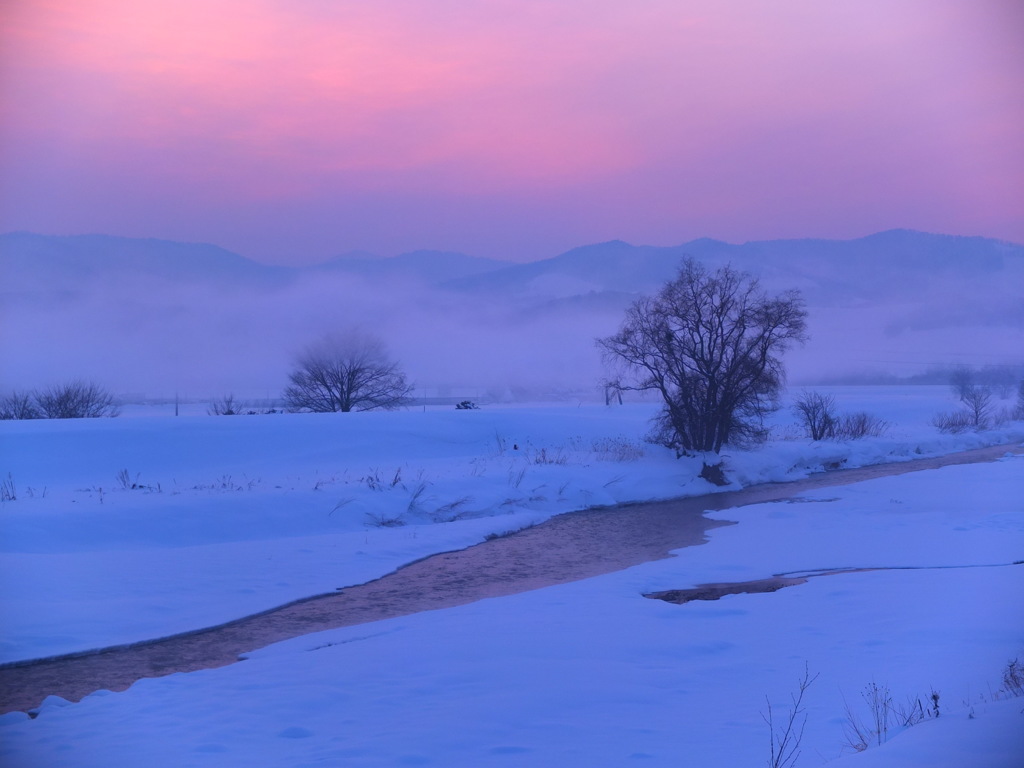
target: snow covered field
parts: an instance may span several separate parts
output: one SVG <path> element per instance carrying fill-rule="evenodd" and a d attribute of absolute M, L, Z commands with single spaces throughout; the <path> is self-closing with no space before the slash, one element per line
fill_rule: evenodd
<path fill-rule="evenodd" d="M 71 707 L 51 701 L 35 721 L 15 712 L 0 719 L 0 765 L 446 765 L 751 765 L 766 761 L 765 695 L 782 714 L 806 663 L 817 679 L 807 693 L 807 726 L 800 765 L 818 765 L 844 753 L 844 700 L 867 719 L 861 692 L 870 683 L 888 686 L 898 703 L 939 690 L 943 718 L 926 721 L 885 745 L 844 759 L 852 766 L 915 765 L 1018 766 L 1024 753 L 1024 700 L 997 700 L 1001 670 L 1009 659 L 1024 655 L 1024 567 L 894 570 L 824 576 L 770 595 L 739 595 L 681 606 L 645 599 L 640 593 L 828 567 L 999 565 L 1024 559 L 1024 459 L 1014 457 L 992 464 L 946 468 L 808 494 L 820 503 L 758 505 L 713 514 L 740 524 L 714 529 L 708 545 L 680 550 L 678 557 L 574 584 L 300 638 L 271 646 L 228 668 L 139 682 L 123 694 L 94 695 Z M 17 498 L 0 507 L 1 661 L 13 661 L 150 638 L 215 624 L 302 597 L 365 581 L 429 553 L 459 548 L 560 512 L 601 504 L 705 493 L 714 489 L 696 476 L 700 463 L 641 442 L 651 405 L 547 406 L 328 415 L 168 418 L 129 413 L 115 420 L 0 423 L 0 472 Z M 776 440 L 759 451 L 729 453 L 726 474 L 741 484 L 797 478 L 839 461 L 851 467 L 1024 439 L 1021 422 L 987 433 L 943 437 L 928 424 L 934 412 L 955 406 L 946 388 L 831 388 L 840 410 L 866 410 L 892 423 L 886 437 L 851 443 L 813 443 L 792 436 L 790 412 L 776 414 Z"/>

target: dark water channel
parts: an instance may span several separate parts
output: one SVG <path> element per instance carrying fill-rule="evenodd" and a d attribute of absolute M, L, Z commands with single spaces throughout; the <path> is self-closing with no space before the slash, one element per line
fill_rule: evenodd
<path fill-rule="evenodd" d="M 996 460 L 1010 450 L 1010 446 L 998 446 L 932 458 L 823 473 L 789 483 L 769 484 L 691 498 L 599 508 L 560 515 L 534 527 L 461 550 L 435 555 L 408 565 L 377 580 L 299 601 L 219 626 L 152 641 L 0 666 L 0 713 L 35 708 L 51 693 L 74 702 L 99 689 L 122 691 L 141 678 L 219 667 L 237 662 L 240 655 L 285 639 L 318 631 L 360 624 L 432 609 L 444 608 L 588 578 L 667 557 L 672 550 L 706 542 L 706 530 L 731 523 L 706 519 L 703 512 L 784 499 L 806 491 L 945 466 Z"/>

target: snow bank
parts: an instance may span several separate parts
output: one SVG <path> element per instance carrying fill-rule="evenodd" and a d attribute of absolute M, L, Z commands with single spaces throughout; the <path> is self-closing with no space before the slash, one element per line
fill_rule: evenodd
<path fill-rule="evenodd" d="M 1024 458 L 1009 457 L 995 463 L 950 467 L 806 493 L 798 501 L 756 505 L 713 513 L 739 524 L 713 529 L 708 545 L 679 550 L 675 557 L 593 579 L 443 610 L 300 637 L 256 651 L 244 662 L 220 669 L 140 681 L 122 694 L 97 693 L 70 707 L 51 699 L 35 721 L 17 713 L 0 718 L 0 763 L 6 766 L 288 766 L 311 765 L 576 766 L 732 766 L 764 764 L 767 757 L 766 696 L 781 715 L 806 665 L 818 677 L 807 692 L 801 767 L 839 758 L 842 766 L 975 766 L 1017 768 L 1024 750 L 1024 699 L 1006 699 L 999 691 L 1001 669 L 1024 650 L 1024 566 L 1006 565 L 1024 553 L 1024 519 L 1020 503 Z M 894 726 L 883 744 L 856 755 L 845 743 L 845 705 L 867 720 L 861 691 L 871 683 L 888 688 L 896 702 L 940 692 L 941 717 L 900 732 Z M 643 592 L 840 566 L 919 567 L 822 576 L 772 594 L 743 594 L 680 606 L 643 598 Z M 191 580 L 183 573 L 177 580 L 183 590 Z M 420 534 L 446 526 L 419 526 Z"/>
<path fill-rule="evenodd" d="M 66 421 L 0 422 L 0 477 L 9 477 L 18 498 L 0 505 L 0 607 L 6 628 L 0 644 L 0 662 L 33 658 L 147 639 L 213 625 L 307 596 L 366 581 L 428 554 L 469 546 L 490 534 L 513 530 L 561 512 L 593 506 L 706 493 L 717 489 L 697 477 L 701 459 L 676 459 L 672 452 L 643 442 L 653 405 L 549 406 L 369 413 L 219 417 L 195 416 Z M 740 485 L 799 478 L 830 465 L 855 466 L 925 456 L 1024 438 L 1024 424 L 986 433 L 942 436 L 928 424 L 933 413 L 953 405 L 947 388 L 941 387 L 831 389 L 841 410 L 869 410 L 892 424 L 887 437 L 844 443 L 814 443 L 793 437 L 793 417 L 786 409 L 775 415 L 777 439 L 758 451 L 730 452 L 724 457 L 730 478 Z"/>

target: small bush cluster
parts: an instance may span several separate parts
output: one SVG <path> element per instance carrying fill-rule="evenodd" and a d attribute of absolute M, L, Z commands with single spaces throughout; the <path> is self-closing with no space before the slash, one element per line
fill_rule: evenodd
<path fill-rule="evenodd" d="M 74 380 L 63 384 L 55 385 L 45 389 L 26 392 L 13 391 L 0 399 L 0 420 L 57 419 L 111 417 L 119 415 L 119 409 L 112 394 L 94 383 L 81 380 Z"/>
<path fill-rule="evenodd" d="M 240 406 L 235 402 L 235 398 L 233 394 L 228 394 L 211 402 L 207 412 L 211 415 L 223 415 L 227 416 L 232 415 L 236 415 L 240 413 Z"/>
<path fill-rule="evenodd" d="M 975 423 L 968 412 L 962 411 L 943 412 L 935 415 L 932 420 L 932 425 L 936 427 L 939 431 L 948 434 L 959 434 L 978 427 Z"/>
<path fill-rule="evenodd" d="M 975 383 L 971 372 L 965 369 L 958 369 L 951 378 L 951 387 L 961 406 L 959 410 L 937 414 L 932 421 L 933 425 L 942 432 L 950 434 L 957 434 L 970 430 L 981 431 L 1004 423 L 1013 419 L 1024 419 L 1024 380 L 1020 383 L 1018 391 L 1018 400 L 1015 408 L 1002 408 L 997 411 L 994 407 L 995 388 L 991 385 Z"/>
<path fill-rule="evenodd" d="M 845 414 L 837 414 L 833 396 L 805 390 L 794 404 L 794 410 L 807 437 L 815 441 L 826 440 L 852 440 L 883 436 L 888 428 L 888 423 L 883 420 L 865 412 L 856 412 Z"/>
<path fill-rule="evenodd" d="M 281 412 L 276 408 L 256 405 L 237 400 L 232 392 L 223 397 L 213 400 L 207 410 L 209 415 L 223 416 L 240 415 L 252 415 L 275 414 Z"/>
<path fill-rule="evenodd" d="M 846 719 L 844 725 L 844 732 L 847 746 L 858 752 L 866 750 L 873 742 L 879 745 L 887 741 L 890 728 L 905 729 L 931 718 L 938 718 L 940 714 L 940 694 L 932 689 L 929 696 L 930 704 L 926 704 L 920 697 L 909 696 L 903 703 L 896 702 L 887 686 L 872 682 L 863 689 L 861 696 L 868 710 L 868 718 L 866 724 L 847 702 L 845 709 Z"/>
<path fill-rule="evenodd" d="M 835 430 L 836 439 L 847 440 L 863 439 L 869 437 L 882 437 L 888 429 L 888 423 L 883 420 L 865 412 L 854 412 L 841 416 Z"/>

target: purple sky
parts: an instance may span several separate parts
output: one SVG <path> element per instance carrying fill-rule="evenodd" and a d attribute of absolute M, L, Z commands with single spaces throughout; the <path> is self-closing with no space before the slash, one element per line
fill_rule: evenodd
<path fill-rule="evenodd" d="M 6 0 L 0 11 L 0 229 L 60 234 L 91 232 L 213 242 L 265 262 L 309 263 L 357 248 L 387 255 L 417 248 L 447 249 L 516 260 L 544 258 L 576 245 L 612 239 L 667 245 L 706 235 L 735 242 L 782 237 L 854 237 L 894 227 L 1024 240 L 1024 5 L 1017 0 L 698 0 L 373 0 Z"/>

